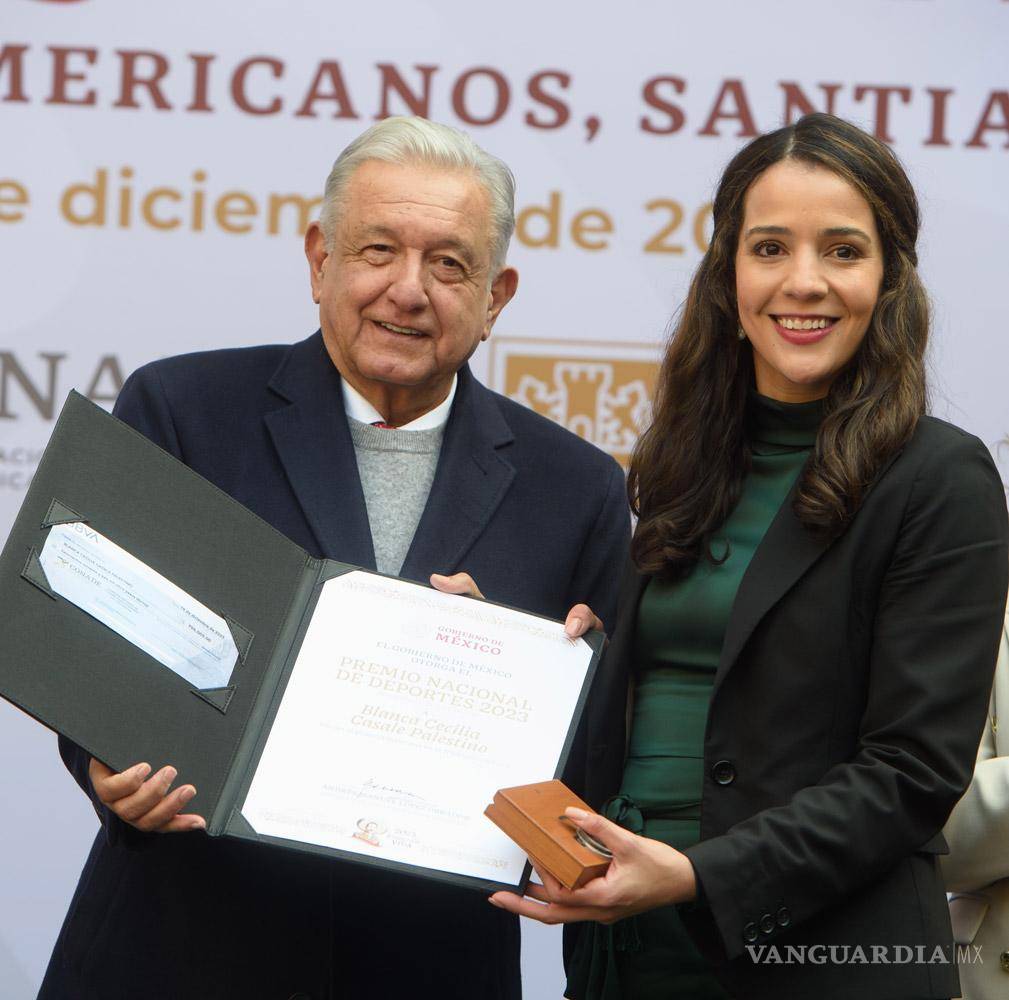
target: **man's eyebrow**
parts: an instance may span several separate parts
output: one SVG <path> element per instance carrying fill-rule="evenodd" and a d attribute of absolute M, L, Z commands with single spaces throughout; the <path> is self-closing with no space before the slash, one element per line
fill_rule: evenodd
<path fill-rule="evenodd" d="M 362 226 L 354 233 L 358 239 L 382 238 L 395 239 L 395 235 L 389 228 L 379 225 L 371 224 Z"/>
<path fill-rule="evenodd" d="M 435 246 L 436 250 L 451 250 L 455 252 L 464 259 L 467 264 L 472 264 L 475 259 L 475 255 L 471 246 L 465 242 L 454 238 L 449 238 L 438 242 Z"/>
<path fill-rule="evenodd" d="M 472 265 L 476 258 L 473 248 L 464 241 L 449 237 L 439 241 L 433 245 L 432 251 L 450 250 L 463 257 L 466 263 Z M 374 238 L 387 239 L 393 242 L 398 242 L 399 237 L 391 228 L 378 224 L 367 224 L 358 229 L 355 235 L 358 240 L 369 240 Z"/>

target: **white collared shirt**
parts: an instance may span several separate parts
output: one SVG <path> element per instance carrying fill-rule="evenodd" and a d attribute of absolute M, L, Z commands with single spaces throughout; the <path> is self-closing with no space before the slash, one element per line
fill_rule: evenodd
<path fill-rule="evenodd" d="M 457 388 L 457 375 L 453 375 L 451 386 L 445 399 L 432 409 L 406 424 L 395 429 L 409 431 L 430 430 L 440 427 L 447 422 Z M 350 417 L 362 423 L 371 424 L 384 422 L 383 416 L 358 392 L 345 379 L 341 379 L 346 413 Z"/>

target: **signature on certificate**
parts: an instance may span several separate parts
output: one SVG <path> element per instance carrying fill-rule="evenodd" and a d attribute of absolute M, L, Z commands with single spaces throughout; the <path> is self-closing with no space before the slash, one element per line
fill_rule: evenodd
<path fill-rule="evenodd" d="M 358 797 L 359 798 L 368 793 L 381 792 L 385 792 L 421 801 L 427 801 L 423 797 L 402 788 L 388 785 L 377 782 L 374 778 L 370 777 L 363 782 Z"/>

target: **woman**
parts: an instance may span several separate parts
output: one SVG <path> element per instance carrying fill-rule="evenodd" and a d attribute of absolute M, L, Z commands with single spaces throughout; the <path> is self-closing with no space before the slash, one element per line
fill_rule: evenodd
<path fill-rule="evenodd" d="M 751 142 L 728 165 L 715 197 L 713 239 L 692 283 L 661 372 L 653 425 L 637 445 L 628 486 L 639 519 L 613 640 L 585 717 L 586 754 L 568 777 L 609 818 L 575 815 L 576 821 L 615 853 L 608 875 L 572 893 L 548 878 L 526 898 L 497 893 L 491 903 L 546 922 L 570 922 L 568 995 L 576 1000 L 732 997 L 897 999 L 954 996 L 957 986 L 946 904 L 935 856 L 944 850 L 941 825 L 968 781 L 987 700 L 1007 580 L 1006 512 L 1002 486 L 982 442 L 924 414 L 928 302 L 916 272 L 917 201 L 906 175 L 887 146 L 839 119 L 817 114 Z M 569 615 L 569 632 L 583 631 L 595 618 L 583 605 Z"/>

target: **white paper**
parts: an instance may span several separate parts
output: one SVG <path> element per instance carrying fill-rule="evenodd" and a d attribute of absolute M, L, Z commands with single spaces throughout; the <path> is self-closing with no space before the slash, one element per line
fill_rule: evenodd
<path fill-rule="evenodd" d="M 239 654 L 226 621 L 134 556 L 82 522 L 52 526 L 39 557 L 51 589 L 110 628 L 199 689 L 226 687 Z"/>
<path fill-rule="evenodd" d="M 414 584 L 357 571 L 326 582 L 241 812 L 257 832 L 443 871 L 514 884 L 522 877 L 525 854 L 482 814 L 498 789 L 548 779 L 554 774 L 593 652 L 585 641 L 567 639 L 560 624 L 474 600 L 442 594 Z"/>

